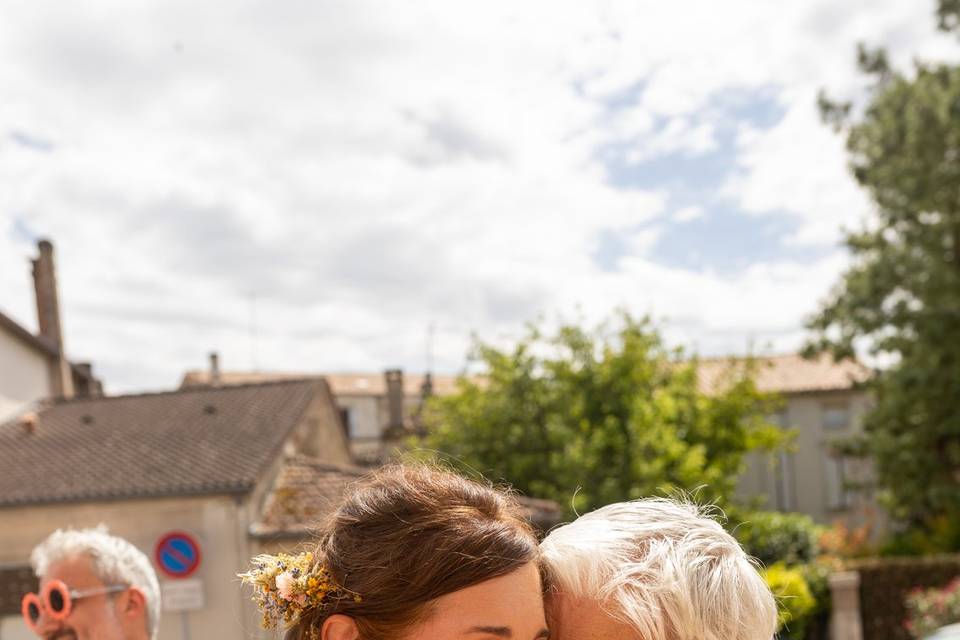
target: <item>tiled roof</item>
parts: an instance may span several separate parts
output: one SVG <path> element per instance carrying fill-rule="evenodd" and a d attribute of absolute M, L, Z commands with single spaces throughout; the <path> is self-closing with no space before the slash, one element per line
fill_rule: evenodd
<path fill-rule="evenodd" d="M 859 363 L 848 360 L 836 362 L 827 356 L 809 360 L 795 354 L 756 358 L 756 384 L 760 391 L 786 394 L 843 390 L 849 389 L 867 380 L 870 374 L 869 370 Z M 731 365 L 741 361 L 724 358 L 699 360 L 698 369 L 699 383 L 702 390 L 709 393 L 722 387 L 731 374 Z"/>
<path fill-rule="evenodd" d="M 281 445 L 317 394 L 331 395 L 323 381 L 300 380 L 223 388 L 207 388 L 60 402 L 37 411 L 32 430 L 22 417 L 0 425 L 0 506 L 155 496 L 175 496 L 226 493 L 244 493 L 251 490 L 266 467 L 280 454 Z"/>
<path fill-rule="evenodd" d="M 838 363 L 826 356 L 811 361 L 797 354 L 757 357 L 756 381 L 760 391 L 780 393 L 796 393 L 850 389 L 856 384 L 866 381 L 870 374 L 869 370 L 857 362 L 846 360 Z M 386 389 L 383 374 L 312 374 L 311 377 L 323 378 L 328 381 L 336 395 L 386 395 Z M 730 373 L 730 364 L 743 361 L 735 358 L 706 358 L 699 361 L 698 372 L 701 390 L 709 392 L 722 386 Z M 305 374 L 278 372 L 223 372 L 220 384 L 229 385 L 297 378 L 303 378 Z M 436 376 L 432 377 L 433 391 L 436 395 L 448 395 L 457 391 L 457 376 Z M 201 387 L 209 384 L 209 371 L 187 371 L 182 382 L 182 388 Z M 424 377 L 416 374 L 404 374 L 404 387 L 406 395 L 419 395 Z"/>
<path fill-rule="evenodd" d="M 324 463 L 305 456 L 295 456 L 288 460 L 278 475 L 273 488 L 266 502 L 260 520 L 251 526 L 251 533 L 257 537 L 306 535 L 328 516 L 339 504 L 347 487 L 352 483 L 370 473 L 369 469 L 362 467 Z"/>
<path fill-rule="evenodd" d="M 314 530 L 335 510 L 349 485 L 365 476 L 371 470 L 361 467 L 327 464 L 302 456 L 289 458 L 278 476 L 272 491 L 266 502 L 261 519 L 251 527 L 251 535 L 262 538 L 293 537 L 297 538 L 307 536 Z M 545 531 L 559 522 L 561 517 L 560 507 L 554 501 L 519 497 L 527 516 L 536 526 Z"/>
<path fill-rule="evenodd" d="M 310 374 L 286 372 L 236 372 L 227 371 L 220 374 L 220 385 L 246 384 L 260 382 L 309 377 L 323 378 L 328 381 L 335 395 L 342 396 L 356 395 L 371 396 L 386 396 L 386 383 L 383 374 L 357 373 L 318 373 Z M 437 395 L 448 395 L 455 392 L 458 377 L 449 375 L 431 375 L 433 393 Z M 209 370 L 195 370 L 186 372 L 181 383 L 181 388 L 187 388 L 210 385 Z M 420 395 L 425 376 L 418 374 L 405 374 L 403 378 L 405 395 Z"/>

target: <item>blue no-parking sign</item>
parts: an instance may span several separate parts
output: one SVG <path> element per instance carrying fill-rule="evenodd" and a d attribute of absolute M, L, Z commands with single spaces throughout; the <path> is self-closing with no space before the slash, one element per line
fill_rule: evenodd
<path fill-rule="evenodd" d="M 166 534 L 159 539 L 155 551 L 155 559 L 158 566 L 163 573 L 172 578 L 184 578 L 190 576 L 199 566 L 201 558 L 200 547 L 196 539 L 190 535 L 179 531 L 175 531 Z"/>

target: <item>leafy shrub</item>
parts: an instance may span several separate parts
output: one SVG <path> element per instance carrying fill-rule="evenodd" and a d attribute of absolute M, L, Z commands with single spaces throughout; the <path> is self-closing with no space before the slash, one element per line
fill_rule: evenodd
<path fill-rule="evenodd" d="M 906 597 L 906 606 L 909 616 L 905 626 L 916 638 L 922 639 L 930 635 L 938 629 L 946 625 L 960 622 L 960 578 L 956 578 L 946 586 L 942 588 L 925 589 L 916 589 Z"/>
<path fill-rule="evenodd" d="M 818 560 L 816 562 L 796 567 L 804 576 L 816 605 L 809 615 L 805 628 L 804 640 L 826 640 L 829 636 L 829 621 L 832 608 L 832 601 L 829 580 L 829 575 L 837 568 L 828 561 Z"/>
<path fill-rule="evenodd" d="M 800 568 L 790 568 L 782 563 L 777 563 L 763 570 L 763 576 L 774 595 L 777 601 L 778 613 L 778 633 L 785 629 L 791 638 L 803 639 L 806 626 L 818 605 Z"/>
<path fill-rule="evenodd" d="M 819 538 L 820 549 L 823 554 L 837 558 L 859 558 L 871 555 L 874 549 L 870 541 L 873 528 L 873 521 L 869 520 L 865 523 L 857 527 L 850 527 L 843 520 L 838 520 L 830 527 L 823 530 Z"/>
<path fill-rule="evenodd" d="M 924 528 L 916 527 L 895 534 L 890 537 L 880 551 L 882 555 L 895 556 L 906 556 L 927 555 L 941 553 L 951 553 L 960 551 L 960 515 L 948 514 L 932 518 L 928 526 Z"/>
<path fill-rule="evenodd" d="M 908 616 L 906 601 L 907 595 L 919 588 L 943 587 L 960 574 L 960 555 L 941 555 L 937 556 L 901 558 L 879 558 L 851 561 L 846 564 L 849 569 L 858 571 L 860 575 L 860 605 L 864 637 L 873 640 L 909 640 L 911 636 L 904 624 Z"/>
<path fill-rule="evenodd" d="M 737 518 L 740 522 L 733 529 L 733 533 L 748 553 L 765 565 L 771 565 L 780 562 L 790 565 L 806 564 L 813 561 L 819 553 L 818 541 L 820 534 L 820 529 L 809 516 L 801 514 L 760 511 L 756 511 Z"/>

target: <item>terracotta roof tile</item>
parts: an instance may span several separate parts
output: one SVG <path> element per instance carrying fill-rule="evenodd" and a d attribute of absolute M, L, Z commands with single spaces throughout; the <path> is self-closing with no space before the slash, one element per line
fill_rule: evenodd
<path fill-rule="evenodd" d="M 318 526 L 339 504 L 348 486 L 369 473 L 369 468 L 323 463 L 304 456 L 295 456 L 288 460 L 280 472 L 268 497 L 260 520 L 251 527 L 251 532 L 258 536 L 296 536 L 305 535 Z"/>
<path fill-rule="evenodd" d="M 266 502 L 261 519 L 251 527 L 251 535 L 262 538 L 291 537 L 299 538 L 307 536 L 320 525 L 336 509 L 349 486 L 369 473 L 369 469 L 361 467 L 328 464 L 303 456 L 289 458 L 278 476 L 272 491 Z M 532 523 L 545 531 L 559 522 L 562 514 L 559 505 L 549 500 L 522 497 L 518 498 Z"/>
<path fill-rule="evenodd" d="M 72 400 L 53 404 L 38 411 L 32 432 L 18 418 L 0 425 L 0 506 L 137 497 L 248 492 L 268 464 L 280 454 L 280 447 L 315 395 L 327 392 L 322 382 L 301 380 L 266 384 Z"/>
<path fill-rule="evenodd" d="M 249 372 L 228 371 L 220 373 L 220 385 L 244 384 L 306 377 L 327 379 L 335 395 L 342 396 L 358 395 L 365 396 L 386 396 L 386 384 L 383 374 L 353 373 L 319 373 L 309 374 L 289 372 Z M 458 377 L 450 375 L 432 375 L 431 379 L 433 387 L 433 393 L 439 395 L 448 395 L 456 391 Z M 209 371 L 196 370 L 186 372 L 181 383 L 181 388 L 190 388 L 210 385 Z M 406 395 L 420 395 L 425 376 L 418 374 L 408 374 L 404 373 L 404 390 Z"/>
<path fill-rule="evenodd" d="M 870 374 L 868 369 L 859 363 L 849 360 L 838 363 L 827 357 L 808 360 L 796 354 L 758 357 L 757 384 L 761 391 L 781 393 L 793 393 L 847 389 L 867 380 Z M 336 395 L 386 395 L 386 389 L 383 374 L 335 374 L 305 374 L 311 377 L 325 378 Z M 707 392 L 722 384 L 730 372 L 730 363 L 742 361 L 736 358 L 706 358 L 699 361 L 700 387 Z M 278 372 L 223 372 L 221 376 L 221 384 L 228 385 L 280 380 L 305 377 L 304 373 Z M 449 395 L 457 391 L 457 376 L 432 376 L 434 394 Z M 182 382 L 183 389 L 209 385 L 209 371 L 187 371 Z M 422 375 L 404 374 L 404 387 L 407 395 L 419 394 L 423 379 Z"/>
<path fill-rule="evenodd" d="M 869 370 L 861 364 L 849 360 L 837 362 L 826 356 L 817 359 L 809 360 L 795 354 L 757 358 L 756 381 L 759 391 L 788 394 L 849 389 L 867 380 L 870 374 Z M 732 374 L 731 364 L 743 361 L 727 358 L 701 359 L 698 368 L 699 383 L 702 390 L 708 393 L 722 387 Z"/>

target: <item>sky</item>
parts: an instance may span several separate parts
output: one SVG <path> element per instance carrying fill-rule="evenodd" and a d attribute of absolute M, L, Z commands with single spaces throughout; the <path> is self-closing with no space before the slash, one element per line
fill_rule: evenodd
<path fill-rule="evenodd" d="M 842 139 L 819 121 L 815 98 L 821 88 L 842 99 L 863 97 L 867 84 L 854 68 L 856 43 L 887 46 L 896 66 L 908 70 L 913 59 L 960 61 L 958 40 L 935 31 L 932 0 L 678 1 L 387 2 L 306 0 L 260 2 L 4 0 L 0 28 L 0 311 L 36 330 L 29 262 L 42 236 L 55 242 L 66 348 L 71 359 L 91 361 L 110 392 L 172 388 L 186 370 L 206 367 L 208 352 L 219 351 L 223 369 L 301 371 L 462 370 L 473 335 L 504 346 L 521 337 L 528 321 L 600 323 L 620 308 L 655 318 L 668 342 L 708 355 L 791 352 L 805 341 L 804 323 L 849 264 L 840 230 L 860 226 L 872 207 L 848 173 Z"/>

